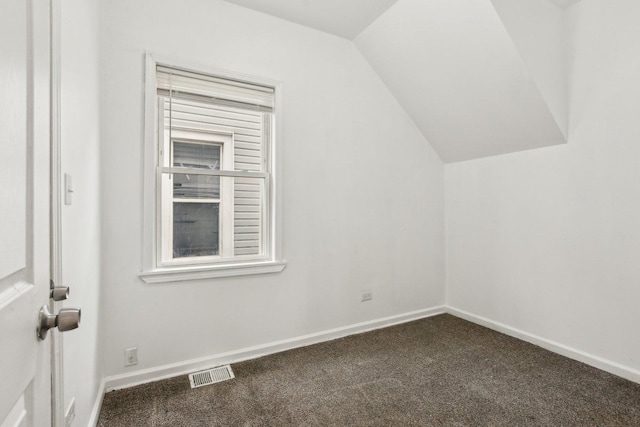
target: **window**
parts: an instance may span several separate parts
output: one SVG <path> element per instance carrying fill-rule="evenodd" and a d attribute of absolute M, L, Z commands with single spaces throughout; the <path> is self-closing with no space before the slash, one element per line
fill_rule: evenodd
<path fill-rule="evenodd" d="M 145 230 L 145 247 L 153 240 L 141 277 L 148 282 L 183 280 L 187 279 L 281 271 L 285 264 L 276 259 L 274 155 L 276 85 L 239 78 L 199 72 L 191 68 L 163 65 L 147 57 L 147 157 L 147 172 L 153 171 L 153 183 L 148 172 L 146 177 L 147 197 L 145 220 L 152 225 Z"/>

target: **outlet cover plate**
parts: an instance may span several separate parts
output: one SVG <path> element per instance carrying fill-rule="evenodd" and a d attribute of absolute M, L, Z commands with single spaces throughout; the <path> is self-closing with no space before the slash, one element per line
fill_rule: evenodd
<path fill-rule="evenodd" d="M 137 351 L 137 347 L 131 347 L 133 348 L 128 348 L 124 350 L 125 354 L 125 367 L 130 366 L 137 365 L 138 363 Z"/>

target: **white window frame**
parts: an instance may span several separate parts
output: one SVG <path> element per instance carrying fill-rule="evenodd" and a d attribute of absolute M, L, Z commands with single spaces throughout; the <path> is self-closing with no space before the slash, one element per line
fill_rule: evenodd
<path fill-rule="evenodd" d="M 147 283 L 177 282 L 198 279 L 281 272 L 287 264 L 282 258 L 281 222 L 282 224 L 281 203 L 277 184 L 281 174 L 280 150 L 276 150 L 276 135 L 281 135 L 282 117 L 282 84 L 276 81 L 216 69 L 147 53 L 145 72 L 145 112 L 144 175 L 143 262 L 140 276 Z M 222 256 L 202 257 L 195 259 L 167 259 L 166 250 L 160 248 L 168 243 L 162 240 L 161 224 L 166 223 L 167 219 L 161 216 L 168 210 L 160 203 L 172 203 L 172 198 L 160 197 L 163 190 L 162 168 L 158 167 L 161 155 L 169 148 L 169 137 L 159 120 L 159 106 L 157 93 L 156 68 L 158 64 L 226 78 L 275 87 L 275 122 L 272 128 L 269 154 L 266 159 L 269 173 L 264 186 L 264 196 L 269 205 L 262 225 L 269 238 L 264 240 L 263 256 L 237 256 L 228 261 L 222 260 Z M 171 135 L 172 140 L 188 140 L 199 142 L 223 144 L 223 162 L 233 161 L 232 149 L 224 149 L 225 143 L 228 148 L 233 147 L 233 135 L 223 132 L 212 134 L 204 132 L 180 131 L 172 130 Z M 226 240 L 221 241 L 221 252 L 233 246 L 233 232 L 226 232 Z M 233 211 L 224 213 L 221 208 L 220 224 L 224 224 L 222 215 L 233 215 Z M 233 207 L 233 202 L 227 202 L 227 207 Z M 283 143 L 279 139 L 278 148 Z M 221 198 L 223 188 L 221 182 Z M 225 239 L 225 233 L 220 234 Z"/>

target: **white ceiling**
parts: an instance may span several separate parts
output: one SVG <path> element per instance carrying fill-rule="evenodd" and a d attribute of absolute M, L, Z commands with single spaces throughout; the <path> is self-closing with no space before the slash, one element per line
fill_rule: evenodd
<path fill-rule="evenodd" d="M 565 8 L 570 6 L 580 1 L 581 0 L 550 0 L 557 5 L 562 8 Z"/>
<path fill-rule="evenodd" d="M 232 3 L 274 16 L 348 39 L 352 40 L 399 0 L 225 0 Z M 548 0 L 564 9 L 582 0 Z"/>
<path fill-rule="evenodd" d="M 354 40 L 356 45 L 389 88 L 440 156 L 447 163 L 565 143 L 566 141 L 536 83 L 490 0 L 400 0 Z M 535 59 L 546 61 L 548 55 L 537 55 Z M 534 51 L 544 50 L 545 46 L 536 44 Z"/>
<path fill-rule="evenodd" d="M 226 1 L 323 31 L 351 40 L 359 34 L 398 0 L 226 0 Z"/>

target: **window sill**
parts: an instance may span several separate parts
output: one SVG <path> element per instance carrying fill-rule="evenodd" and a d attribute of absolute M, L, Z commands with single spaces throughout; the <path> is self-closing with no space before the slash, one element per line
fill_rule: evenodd
<path fill-rule="evenodd" d="M 153 270 L 141 272 L 139 276 L 145 283 L 163 283 L 216 278 L 281 272 L 286 267 L 286 261 L 268 261 L 266 262 L 255 262 L 240 264 L 235 264 L 220 266 L 195 266 L 174 268 L 158 268 Z"/>

